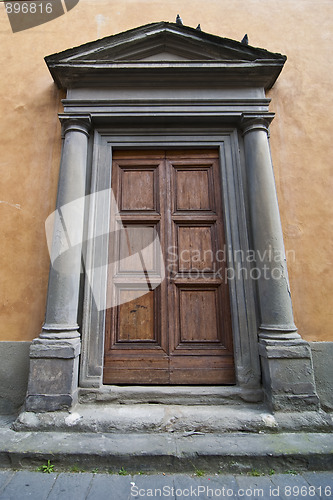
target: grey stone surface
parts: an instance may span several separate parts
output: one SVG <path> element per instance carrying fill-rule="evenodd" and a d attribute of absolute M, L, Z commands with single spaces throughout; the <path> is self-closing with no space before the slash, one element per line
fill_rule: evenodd
<path fill-rule="evenodd" d="M 30 342 L 0 342 L 0 414 L 11 414 L 16 412 L 23 403 L 26 393 L 28 380 L 29 366 L 29 356 Z"/>
<path fill-rule="evenodd" d="M 75 339 L 44 340 L 36 339 L 31 347 L 32 355 L 30 362 L 30 370 L 27 394 L 25 404 L 25 408 L 29 411 L 52 411 L 69 408 L 77 402 L 78 362 L 79 364 L 78 355 L 80 351 L 80 339 Z"/>
<path fill-rule="evenodd" d="M 238 475 L 235 482 L 234 491 L 240 491 L 245 493 L 240 496 L 246 497 L 261 498 L 267 499 L 273 496 L 269 493 L 272 491 L 272 476 L 260 476 L 256 477 L 242 476 Z M 280 499 L 282 497 L 279 495 L 274 495 L 274 498 Z M 257 473 L 260 474 L 259 470 Z M 277 491 L 273 493 L 278 493 Z M 245 494 L 248 492 L 249 494 Z"/>
<path fill-rule="evenodd" d="M 158 104 L 159 110 L 163 106 L 173 105 L 186 98 L 188 106 L 198 101 L 205 103 L 214 103 L 215 110 L 219 103 L 228 108 L 235 106 L 238 101 L 243 101 L 241 105 L 242 109 L 245 107 L 245 111 L 268 111 L 269 99 L 265 98 L 264 89 L 259 87 L 252 87 L 248 85 L 245 87 L 215 87 L 211 88 L 209 94 L 205 88 L 190 87 L 184 88 L 171 86 L 160 88 L 155 86 L 150 88 L 137 87 L 135 96 L 137 100 L 141 100 L 148 105 L 153 103 Z M 115 103 L 117 107 L 118 114 L 122 104 L 129 103 L 132 108 L 133 104 L 133 93 L 128 91 L 128 87 L 91 87 L 81 86 L 67 89 L 67 98 L 63 101 L 66 113 L 77 113 L 82 112 L 87 105 L 87 101 L 95 101 L 90 103 L 94 107 L 94 111 L 101 111 L 102 108 L 108 108 L 111 112 L 115 110 Z M 165 98 L 165 103 L 161 103 Z"/>
<path fill-rule="evenodd" d="M 259 326 L 261 338 L 285 339 L 290 338 L 299 338 L 294 322 L 282 231 L 272 162 L 268 138 L 268 127 L 274 116 L 273 114 L 259 114 L 255 116 L 244 113 L 242 122 L 247 179 L 247 187 L 251 225 L 251 234 L 253 241 L 253 248 L 256 253 L 256 261 L 255 266 L 258 272 L 258 298 L 260 313 L 260 322 Z"/>
<path fill-rule="evenodd" d="M 31 359 L 30 370 L 30 377 L 28 387 L 28 393 L 33 395 L 38 394 L 59 394 L 66 393 L 71 390 L 73 376 L 74 362 L 74 358 L 64 359 L 53 356 L 49 358 L 42 357 L 37 359 L 35 357 Z"/>
<path fill-rule="evenodd" d="M 274 341 L 275 340 L 263 342 L 260 346 L 259 351 L 261 355 L 267 358 L 274 359 L 278 359 L 282 358 L 287 359 L 296 359 L 311 358 L 311 353 L 309 345 L 306 341 Z"/>
<path fill-rule="evenodd" d="M 307 500 L 313 499 L 318 500 L 322 496 L 317 495 L 315 491 L 310 493 L 309 490 L 309 484 L 302 476 L 294 475 L 289 475 L 288 480 L 286 480 L 286 475 L 276 474 L 271 479 L 272 483 L 278 488 L 280 497 L 282 500 L 293 498 L 301 498 Z"/>
<path fill-rule="evenodd" d="M 14 475 L 14 472 L 12 471 L 0 471 L 0 494 L 5 487 L 7 485 Z"/>
<path fill-rule="evenodd" d="M 32 432 L 20 433 L 7 429 L 0 429 L 0 467 L 10 467 L 19 468 L 23 466 L 37 467 L 50 459 L 57 471 L 66 470 L 75 464 L 84 470 L 97 468 L 101 471 L 105 470 L 117 472 L 121 466 L 130 471 L 192 472 L 195 468 L 220 472 L 245 472 L 257 467 L 264 472 L 274 469 L 278 471 L 292 469 L 329 470 L 333 469 L 333 435 L 328 433 L 299 433 L 257 434 L 253 433 L 197 434 L 176 433 L 152 434 L 118 434 L 90 433 L 83 434 L 55 432 Z"/>
<path fill-rule="evenodd" d="M 307 432 L 321 431 L 328 432 L 333 430 L 333 416 L 324 412 L 278 412 L 274 414 L 268 411 L 265 406 L 251 405 L 242 406 L 222 405 L 200 405 L 132 404 L 103 404 L 99 403 L 97 407 L 92 404 L 80 404 L 76 406 L 70 412 L 50 412 L 40 413 L 24 412 L 19 415 L 14 425 L 16 431 L 51 431 L 80 432 L 127 433 L 133 432 L 150 434 L 180 432 L 188 434 L 199 432 L 204 433 L 247 432 L 309 431 Z"/>
<path fill-rule="evenodd" d="M 264 388 L 270 407 L 276 411 L 296 411 L 317 410 L 319 406 L 319 399 L 316 390 L 311 353 L 308 343 L 302 340 L 276 340 L 260 339 L 259 351 L 261 356 L 263 381 Z"/>
<path fill-rule="evenodd" d="M 241 387 L 229 386 L 116 386 L 110 385 L 95 389 L 84 389 L 82 387 L 79 391 L 79 402 L 83 404 L 97 403 L 100 405 L 104 403 L 110 403 L 126 405 L 131 404 L 151 404 L 174 405 L 205 405 L 209 406 L 216 405 L 244 405 L 244 401 L 251 402 L 261 402 L 263 398 L 263 393 L 261 389 L 245 389 Z"/>
<path fill-rule="evenodd" d="M 174 476 L 174 481 L 175 499 L 184 499 L 186 496 L 193 497 L 197 496 L 203 500 L 222 497 L 230 497 L 232 491 L 232 498 L 239 498 L 236 493 L 237 491 L 237 483 L 235 477 L 230 475 L 223 475 L 219 476 L 215 474 L 199 477 L 190 477 L 184 474 L 180 475 Z M 184 495 L 189 489 L 189 495 Z M 203 473 L 206 471 L 200 471 Z"/>
<path fill-rule="evenodd" d="M 65 410 L 71 407 L 76 402 L 77 398 L 77 392 L 73 392 L 72 394 L 58 394 L 54 395 L 50 394 L 44 395 L 27 395 L 25 402 L 25 408 L 32 412 L 36 411 L 54 411 Z"/>
<path fill-rule="evenodd" d="M 124 480 L 121 476 L 111 475 L 112 476 L 99 475 L 95 474 L 93 478 L 90 490 L 85 500 L 108 499 L 112 498 L 126 499 L 126 500 L 130 498 L 130 482 L 128 477 Z"/>
<path fill-rule="evenodd" d="M 271 498 L 303 498 L 308 499 L 331 498 L 333 492 L 329 488 L 330 481 L 327 473 L 276 474 L 265 476 L 259 471 L 255 471 L 259 476 L 246 475 L 216 474 L 207 470 L 201 472 L 205 475 L 198 477 L 193 474 L 178 474 L 130 475 L 123 476 L 104 474 L 91 474 L 87 473 L 73 474 L 63 474 L 47 476 L 40 473 L 28 472 L 21 472 L 11 473 L 13 477 L 11 482 L 5 490 L 0 490 L 0 500 L 17 500 L 29 498 L 38 500 L 42 498 L 65 500 L 72 498 L 76 500 L 121 500 L 157 498 L 169 498 L 173 500 L 182 500 L 186 498 L 199 498 L 203 500 L 217 498 L 261 498 L 265 500 Z"/>
<path fill-rule="evenodd" d="M 317 390 L 322 408 L 327 411 L 333 411 L 333 342 L 310 342 L 309 344 L 311 348 L 313 361 L 315 378 Z"/>
<path fill-rule="evenodd" d="M 66 500 L 71 497 L 74 500 L 78 499 L 83 498 L 85 499 L 89 491 L 91 483 L 93 478 L 93 474 L 85 473 L 59 473 L 53 487 L 46 500 Z"/>
<path fill-rule="evenodd" d="M 48 359 L 54 357 L 62 359 L 69 359 L 77 357 L 80 353 L 80 343 L 74 341 L 69 339 L 59 340 L 51 340 L 41 339 L 37 338 L 32 344 L 30 350 L 30 358 L 44 358 Z"/>
<path fill-rule="evenodd" d="M 0 494 L 0 500 L 24 500 L 28 499 L 33 500 L 46 500 L 54 485 L 57 478 L 57 474 L 42 474 L 37 472 L 19 471 L 18 470 Z"/>
<path fill-rule="evenodd" d="M 130 494 L 131 492 L 131 498 L 137 499 L 142 498 L 161 497 L 166 496 L 172 499 L 176 498 L 172 490 L 175 486 L 174 476 L 162 475 L 153 475 L 149 476 L 145 475 L 136 475 L 132 476 Z"/>
<path fill-rule="evenodd" d="M 64 137 L 61 160 L 57 198 L 57 211 L 54 220 L 53 236 L 51 252 L 51 261 L 47 299 L 45 322 L 40 337 L 54 339 L 79 337 L 77 320 L 80 283 L 81 259 L 84 221 L 84 212 L 86 189 L 86 178 L 88 143 L 90 116 L 79 117 L 62 115 L 60 117 L 63 124 Z"/>
<path fill-rule="evenodd" d="M 239 408 L 212 406 L 194 406 L 143 404 L 131 405 L 106 405 L 98 405 L 98 411 L 91 405 L 76 405 L 71 414 L 57 412 L 57 415 L 38 413 L 32 417 L 29 412 L 23 413 L 19 416 L 15 425 L 15 430 L 50 430 L 55 429 L 64 431 L 89 432 L 95 431 L 112 433 L 121 432 L 139 432 L 143 433 L 170 432 L 226 432 L 242 430 L 249 430 L 253 431 L 270 428 L 276 424 L 273 416 L 271 422 L 265 420 L 266 414 L 263 409 L 252 408 L 250 411 Z"/>
<path fill-rule="evenodd" d="M 331 488 L 331 496 L 333 496 L 333 471 L 327 472 L 316 472 L 310 471 L 312 472 L 303 472 L 302 477 L 306 480 L 308 484 L 312 485 L 319 489 L 321 486 L 323 491 L 326 487 Z M 330 495 L 325 495 L 328 496 Z"/>

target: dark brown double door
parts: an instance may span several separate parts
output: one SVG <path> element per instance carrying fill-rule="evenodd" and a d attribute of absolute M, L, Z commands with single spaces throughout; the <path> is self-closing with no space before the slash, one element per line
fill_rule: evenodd
<path fill-rule="evenodd" d="M 104 376 L 104 384 L 231 384 L 235 382 L 228 286 L 225 279 L 224 239 L 219 162 L 217 151 L 138 151 L 113 153 L 112 188 L 115 199 L 111 209 L 110 260 L 108 282 L 108 297 L 111 307 L 107 309 Z"/>

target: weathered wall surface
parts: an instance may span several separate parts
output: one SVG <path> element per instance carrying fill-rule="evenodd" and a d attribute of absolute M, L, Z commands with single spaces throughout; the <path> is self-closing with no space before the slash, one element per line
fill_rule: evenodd
<path fill-rule="evenodd" d="M 30 342 L 1 342 L 0 355 L 0 414 L 14 414 L 24 402 L 27 387 L 29 368 L 29 354 Z"/>
<path fill-rule="evenodd" d="M 329 239 L 332 232 L 332 164 L 333 148 L 331 139 L 332 79 L 331 35 L 333 30 L 333 1 L 327 0 L 208 0 L 204 3 L 199 0 L 81 0 L 79 4 L 67 14 L 49 23 L 15 34 L 11 32 L 4 5 L 0 3 L 1 83 L 0 108 L 2 112 L 0 126 L 1 174 L 0 211 L 2 234 L 0 245 L 1 287 L 0 340 L 30 340 L 39 334 L 44 316 L 48 274 L 48 257 L 44 232 L 44 220 L 54 210 L 60 153 L 60 128 L 56 114 L 61 110 L 61 94 L 55 86 L 43 60 L 44 56 L 141 25 L 162 20 L 173 21 L 179 10 L 185 24 L 194 27 L 200 22 L 204 31 L 239 40 L 248 32 L 251 45 L 286 54 L 288 61 L 277 83 L 269 95 L 273 101 L 270 109 L 278 114 L 271 127 L 271 145 L 286 247 L 289 254 L 289 268 L 296 323 L 305 340 L 332 341 L 333 320 L 331 302 L 333 284 L 330 273 L 332 251 Z"/>
<path fill-rule="evenodd" d="M 333 342 L 310 342 L 310 347 L 311 347 L 314 370 L 316 386 L 322 409 L 332 412 L 333 410 L 333 365 L 332 361 L 333 357 Z"/>

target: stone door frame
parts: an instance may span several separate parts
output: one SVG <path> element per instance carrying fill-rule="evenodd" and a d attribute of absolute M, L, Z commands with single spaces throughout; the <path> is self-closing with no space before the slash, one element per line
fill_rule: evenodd
<path fill-rule="evenodd" d="M 196 148 L 217 148 L 220 152 L 220 163 L 223 191 L 221 195 L 224 207 L 226 234 L 226 247 L 233 250 L 228 253 L 228 268 L 235 269 L 234 255 L 247 254 L 249 249 L 246 216 L 244 203 L 241 165 L 237 129 L 206 130 L 202 128 L 195 132 L 184 129 L 167 135 L 162 131 L 140 130 L 140 134 L 121 135 L 103 130 L 94 130 L 94 147 L 90 193 L 101 191 L 107 192 L 111 185 L 112 148 L 150 149 L 155 148 L 184 148 L 195 145 Z M 229 280 L 237 386 L 244 392 L 244 397 L 261 397 L 257 394 L 260 388 L 260 370 L 253 282 L 243 279 L 243 274 L 239 279 Z M 99 270 L 85 279 L 80 376 L 80 387 L 87 388 L 92 387 L 99 388 L 103 386 L 103 367 L 105 324 L 105 311 L 97 311 L 92 289 L 99 294 L 106 294 L 107 275 L 101 276 Z M 96 234 L 100 234 L 101 219 L 108 234 L 109 219 L 105 215 L 110 207 L 110 200 L 104 197 L 99 202 L 97 197 L 93 197 L 93 203 L 89 209 L 89 220 L 87 232 L 87 249 L 86 262 L 91 263 L 96 252 L 106 261 L 108 252 L 108 238 L 97 238 Z M 250 272 L 250 264 L 246 261 L 247 271 Z"/>

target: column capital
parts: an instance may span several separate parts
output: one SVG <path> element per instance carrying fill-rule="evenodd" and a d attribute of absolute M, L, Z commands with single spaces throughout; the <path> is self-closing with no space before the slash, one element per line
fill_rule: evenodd
<path fill-rule="evenodd" d="M 68 131 L 73 131 L 81 132 L 89 137 L 89 133 L 91 126 L 91 115 L 69 114 L 58 114 L 59 119 L 62 125 L 62 132 L 64 137 Z"/>
<path fill-rule="evenodd" d="M 243 113 L 241 119 L 241 128 L 243 132 L 243 135 L 245 135 L 249 132 L 259 130 L 264 130 L 268 135 L 268 129 L 270 124 L 274 118 L 275 114 L 273 113 Z"/>

